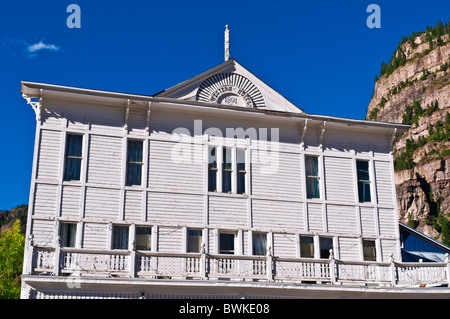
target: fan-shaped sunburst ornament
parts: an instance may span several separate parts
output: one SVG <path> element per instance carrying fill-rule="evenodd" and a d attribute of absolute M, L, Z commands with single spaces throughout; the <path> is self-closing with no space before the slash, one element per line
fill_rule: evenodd
<path fill-rule="evenodd" d="M 197 101 L 220 104 L 256 108 L 265 108 L 265 102 L 263 97 L 258 88 L 249 80 L 243 76 L 233 73 L 219 73 L 210 77 L 203 82 L 199 88 L 196 97 Z"/>

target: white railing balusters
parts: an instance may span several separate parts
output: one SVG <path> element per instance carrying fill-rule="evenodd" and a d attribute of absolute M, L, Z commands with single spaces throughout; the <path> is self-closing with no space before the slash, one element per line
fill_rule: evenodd
<path fill-rule="evenodd" d="M 425 284 L 450 284 L 450 262 L 440 263 L 395 263 L 392 257 L 388 263 L 345 261 L 335 260 L 331 251 L 329 259 L 289 258 L 282 258 L 269 255 L 263 256 L 216 255 L 206 253 L 204 249 L 199 253 L 187 253 L 183 254 L 141 251 L 95 250 L 57 247 L 51 248 L 33 247 L 31 270 L 33 274 L 53 273 L 54 275 L 79 273 L 83 276 L 119 276 L 147 278 L 183 278 L 190 277 L 205 280 L 215 280 L 225 278 L 239 280 L 253 280 L 299 282 L 325 282 L 332 284 L 358 283 L 363 284 L 368 282 L 387 286 L 403 286 Z"/>

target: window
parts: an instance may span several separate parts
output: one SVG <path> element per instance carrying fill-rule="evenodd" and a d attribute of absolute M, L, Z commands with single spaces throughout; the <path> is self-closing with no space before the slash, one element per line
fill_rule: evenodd
<path fill-rule="evenodd" d="M 192 229 L 188 229 L 187 236 L 188 236 L 187 241 L 187 252 L 192 253 L 199 253 L 201 252 L 202 244 L 202 230 Z"/>
<path fill-rule="evenodd" d="M 324 259 L 328 259 L 330 256 L 330 250 L 333 249 L 333 238 L 321 237 L 319 238 L 320 250 L 320 258 Z"/>
<path fill-rule="evenodd" d="M 60 226 L 60 246 L 63 247 L 75 247 L 76 245 L 76 236 L 77 224 L 73 223 L 61 223 Z"/>
<path fill-rule="evenodd" d="M 142 175 L 143 157 L 143 141 L 133 140 L 128 140 L 127 154 L 126 175 L 126 186 L 137 185 L 141 185 L 142 181 L 141 180 Z"/>
<path fill-rule="evenodd" d="M 152 231 L 151 227 L 138 227 L 140 226 L 136 227 L 136 241 L 135 239 L 136 245 L 136 249 L 139 250 L 151 250 L 151 239 Z"/>
<path fill-rule="evenodd" d="M 217 147 L 209 147 L 208 158 L 208 191 L 214 192 L 217 191 Z"/>
<path fill-rule="evenodd" d="M 232 149 L 227 147 L 223 147 L 223 151 L 222 172 L 222 192 L 227 193 L 231 193 L 232 191 L 232 175 L 233 171 L 232 166 Z"/>
<path fill-rule="evenodd" d="M 301 257 L 306 258 L 314 258 L 314 238 L 311 236 L 301 236 L 300 241 L 300 251 Z"/>
<path fill-rule="evenodd" d="M 305 166 L 306 176 L 307 198 L 309 199 L 316 198 L 320 198 L 320 194 L 319 183 L 320 179 L 319 174 L 318 161 L 318 157 L 309 156 L 305 156 Z"/>
<path fill-rule="evenodd" d="M 237 193 L 240 194 L 244 194 L 246 190 L 245 191 L 246 184 L 245 186 L 246 178 L 246 172 L 245 153 L 245 149 L 237 149 L 237 156 L 236 154 L 237 162 Z"/>
<path fill-rule="evenodd" d="M 123 249 L 127 250 L 128 249 L 129 231 L 129 227 L 127 226 L 121 226 L 115 225 L 114 224 L 113 229 L 112 249 Z"/>
<path fill-rule="evenodd" d="M 83 135 L 67 134 L 66 139 L 65 153 L 64 174 L 64 178 L 63 176 L 64 181 L 76 180 L 80 180 L 81 165 L 82 157 L 82 145 Z"/>
<path fill-rule="evenodd" d="M 232 233 L 220 233 L 219 236 L 219 253 L 222 254 L 234 254 L 235 250 L 235 235 Z"/>
<path fill-rule="evenodd" d="M 247 175 L 246 160 L 246 150 L 243 148 L 238 148 L 234 151 L 233 147 L 229 147 L 209 146 L 208 151 L 208 191 L 215 192 L 245 194 L 247 185 L 246 182 Z"/>
<path fill-rule="evenodd" d="M 363 257 L 364 261 L 376 261 L 376 245 L 375 240 L 363 240 Z"/>
<path fill-rule="evenodd" d="M 370 182 L 369 167 L 369 162 L 367 161 L 357 161 L 357 170 L 358 186 L 359 202 L 371 202 Z"/>
<path fill-rule="evenodd" d="M 256 255 L 263 256 L 267 255 L 267 234 L 265 233 L 253 233 L 252 238 L 253 244 L 253 255 Z"/>

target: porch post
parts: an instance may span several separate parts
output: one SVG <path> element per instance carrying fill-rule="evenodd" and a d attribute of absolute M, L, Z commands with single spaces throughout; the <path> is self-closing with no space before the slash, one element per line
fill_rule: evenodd
<path fill-rule="evenodd" d="M 331 248 L 329 251 L 330 252 L 329 259 L 330 274 L 331 284 L 334 285 L 336 284 L 336 276 L 335 265 L 335 261 L 333 251 Z"/>
<path fill-rule="evenodd" d="M 200 276 L 202 280 L 206 279 L 206 252 L 205 245 L 203 242 L 202 246 L 200 260 Z"/>
<path fill-rule="evenodd" d="M 54 265 L 53 272 L 54 276 L 59 276 L 60 272 L 60 256 L 61 252 L 60 241 L 60 236 L 58 236 L 56 240 L 55 250 L 54 257 Z"/>
<path fill-rule="evenodd" d="M 447 280 L 450 287 L 450 266 L 449 253 L 447 253 L 445 254 L 446 258 L 445 261 L 447 264 Z"/>
<path fill-rule="evenodd" d="M 274 277 L 273 274 L 273 260 L 271 251 L 271 247 L 269 245 L 267 253 L 266 267 L 267 278 L 270 283 L 271 280 L 272 282 Z"/>
<path fill-rule="evenodd" d="M 393 256 L 393 254 L 391 254 L 390 257 L 390 262 L 391 280 L 391 285 L 393 288 L 396 284 L 396 277 L 395 264 Z"/>

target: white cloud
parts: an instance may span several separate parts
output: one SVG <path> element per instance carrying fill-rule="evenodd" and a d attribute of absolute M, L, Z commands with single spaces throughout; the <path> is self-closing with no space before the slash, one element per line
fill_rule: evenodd
<path fill-rule="evenodd" d="M 58 45 L 52 44 L 46 44 L 42 39 L 40 42 L 32 44 L 28 44 L 25 50 L 26 56 L 30 58 L 32 58 L 36 57 L 39 51 L 46 50 L 57 52 L 57 51 L 61 51 L 61 49 Z"/>
<path fill-rule="evenodd" d="M 31 53 L 36 52 L 42 50 L 59 51 L 60 49 L 60 47 L 53 44 L 45 44 L 42 40 L 38 43 L 36 43 L 28 46 L 26 50 Z"/>

